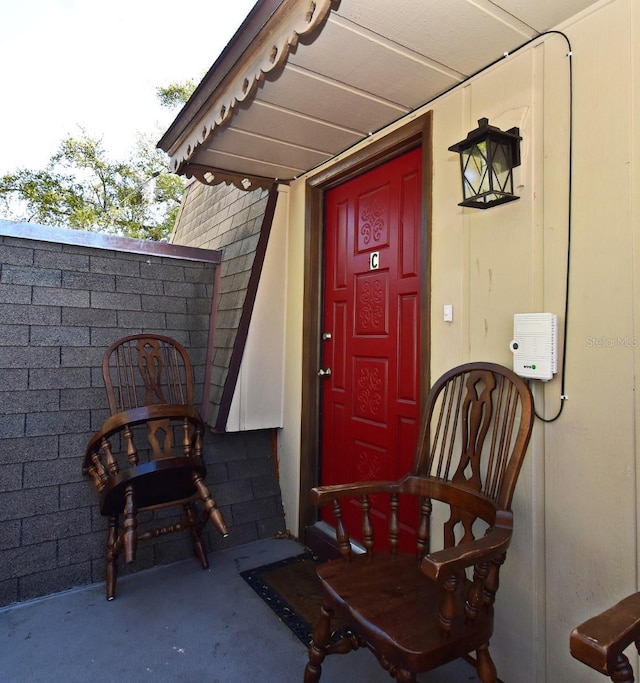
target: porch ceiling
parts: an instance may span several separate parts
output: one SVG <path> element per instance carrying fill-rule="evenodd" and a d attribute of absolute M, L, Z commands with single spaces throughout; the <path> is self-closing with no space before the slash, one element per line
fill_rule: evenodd
<path fill-rule="evenodd" d="M 227 180 L 247 189 L 270 184 L 275 179 L 284 183 L 319 165 L 463 81 L 521 45 L 593 4 L 594 0 L 355 0 L 260 0 L 158 144 L 171 158 L 172 170 L 211 184 Z"/>

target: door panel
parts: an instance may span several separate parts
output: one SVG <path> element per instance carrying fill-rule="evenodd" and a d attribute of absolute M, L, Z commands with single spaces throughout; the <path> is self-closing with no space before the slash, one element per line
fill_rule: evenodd
<path fill-rule="evenodd" d="M 321 482 L 327 484 L 364 480 L 397 478 L 412 469 L 419 419 L 419 376 L 421 200 L 421 149 L 415 149 L 327 192 L 325 196 L 325 304 L 323 318 L 324 332 L 331 335 L 323 343 L 323 366 L 331 368 L 331 374 L 323 380 Z M 373 516 L 380 524 L 385 521 L 373 500 Z M 411 517 L 406 517 L 405 526 L 412 526 Z M 357 512 L 344 511 L 347 517 Z"/>

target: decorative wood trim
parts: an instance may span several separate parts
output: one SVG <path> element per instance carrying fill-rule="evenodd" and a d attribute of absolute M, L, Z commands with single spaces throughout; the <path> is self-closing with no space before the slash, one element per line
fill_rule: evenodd
<path fill-rule="evenodd" d="M 299 37 L 310 34 L 324 22 L 335 0 L 284 0 L 256 36 L 241 59 L 231 67 L 219 85 L 201 106 L 202 116 L 193 119 L 188 128 L 168 150 L 171 157 L 171 171 L 181 174 L 185 165 L 200 145 L 204 143 L 216 132 L 217 128 L 228 123 L 239 104 L 252 98 L 267 74 L 280 70 L 284 65 L 291 49 L 297 45 Z"/>
<path fill-rule="evenodd" d="M 203 184 L 209 186 L 214 186 L 223 183 L 227 185 L 231 185 L 242 191 L 253 191 L 257 189 L 271 190 L 276 183 L 274 179 L 228 171 L 203 165 L 187 163 L 182 167 L 181 172 L 188 178 L 195 178 Z"/>
<path fill-rule="evenodd" d="M 260 231 L 260 235 L 255 255 L 242 312 L 231 356 L 214 429 L 217 432 L 225 432 L 233 397 L 236 387 L 241 363 L 246 345 L 250 323 L 268 243 L 276 207 L 278 196 L 277 187 L 273 187 L 270 191 Z"/>
<path fill-rule="evenodd" d="M 422 265 L 421 322 L 421 364 L 422 368 L 421 403 L 425 402 L 429 385 L 430 336 L 429 332 L 430 298 L 432 151 L 432 112 L 429 111 L 380 139 L 331 165 L 307 181 L 307 195 L 305 229 L 305 268 L 304 283 L 302 395 L 301 438 L 299 538 L 306 538 L 306 528 L 315 524 L 318 518 L 316 508 L 310 503 L 309 494 L 311 488 L 319 484 L 320 452 L 320 380 L 317 374 L 321 357 L 321 318 L 324 223 L 323 207 L 325 191 L 422 144 L 423 153 L 423 246 L 427 258 Z"/>

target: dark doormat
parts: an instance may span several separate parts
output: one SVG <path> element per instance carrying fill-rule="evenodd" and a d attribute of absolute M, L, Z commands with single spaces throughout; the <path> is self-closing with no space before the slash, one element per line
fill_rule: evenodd
<path fill-rule="evenodd" d="M 317 561 L 309 552 L 300 555 L 253 569 L 241 572 L 241 576 L 256 592 L 291 630 L 307 648 L 311 643 L 313 628 L 320 613 L 321 601 L 321 592 L 316 570 Z M 330 642 L 338 641 L 346 631 L 334 620 L 334 631 Z"/>

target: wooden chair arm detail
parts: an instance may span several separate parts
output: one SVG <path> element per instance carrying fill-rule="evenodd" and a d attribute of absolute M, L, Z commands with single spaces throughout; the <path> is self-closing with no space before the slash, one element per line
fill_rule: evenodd
<path fill-rule="evenodd" d="M 467 568 L 483 562 L 487 563 L 503 555 L 510 544 L 512 533 L 512 522 L 513 516 L 511 511 L 499 510 L 496 514 L 496 520 L 494 525 L 484 537 L 456 546 L 431 553 L 425 556 L 421 563 L 421 569 L 432 580 L 442 580 Z"/>
<path fill-rule="evenodd" d="M 482 494 L 467 488 L 446 481 L 430 478 L 409 475 L 397 481 L 382 481 L 360 482 L 316 487 L 311 490 L 310 501 L 317 507 L 323 507 L 336 500 L 352 497 L 359 497 L 363 495 L 403 493 L 441 501 L 451 505 L 462 507 L 493 526 L 496 518 L 496 508 L 494 503 Z"/>
<path fill-rule="evenodd" d="M 370 482 L 360 482 L 345 484 L 322 486 L 311 489 L 310 501 L 317 507 L 323 507 L 335 500 L 352 497 L 360 497 L 363 495 L 371 495 L 381 493 L 396 493 L 400 491 L 400 486 L 398 482 L 394 481 L 372 481 Z"/>
<path fill-rule="evenodd" d="M 93 456 L 101 447 L 104 441 L 128 426 L 133 426 L 140 423 L 171 419 L 186 419 L 192 424 L 203 428 L 203 421 L 197 409 L 192 406 L 175 404 L 158 404 L 160 405 L 138 407 L 134 409 L 116 414 L 106 419 L 99 431 L 94 434 L 88 442 L 83 463 L 83 473 L 87 474 L 93 466 Z"/>
<path fill-rule="evenodd" d="M 584 663 L 603 674 L 611 676 L 616 668 L 622 665 L 630 666 L 622 653 L 631 644 L 640 640 L 640 592 L 636 592 L 620 601 L 615 605 L 596 616 L 589 619 L 573 630 L 570 637 L 570 651 L 573 657 Z"/>

